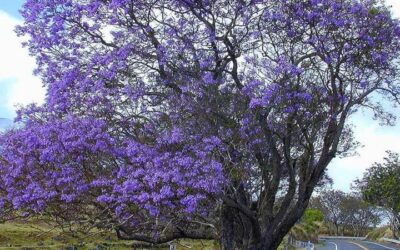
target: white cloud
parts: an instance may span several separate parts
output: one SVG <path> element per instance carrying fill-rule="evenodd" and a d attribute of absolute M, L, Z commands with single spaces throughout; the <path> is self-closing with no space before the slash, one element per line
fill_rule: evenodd
<path fill-rule="evenodd" d="M 400 1 L 398 0 L 386 0 L 386 4 L 389 6 L 392 6 L 392 11 L 394 15 L 396 18 L 400 18 Z"/>
<path fill-rule="evenodd" d="M 334 180 L 334 188 L 340 189 L 346 191 L 350 191 L 350 186 L 355 179 L 362 177 L 364 172 L 367 168 L 371 167 L 374 162 L 381 162 L 386 153 L 384 153 L 388 150 L 400 152 L 400 126 L 398 125 L 394 127 L 383 127 L 379 126 L 378 122 L 371 119 L 367 119 L 360 114 L 352 121 L 355 123 L 359 121 L 355 130 L 355 137 L 363 146 L 358 149 L 358 155 L 341 159 L 334 159 L 328 168 L 328 173 Z"/>
<path fill-rule="evenodd" d="M 29 56 L 27 49 L 21 47 L 22 38 L 17 37 L 14 31 L 16 25 L 20 24 L 21 21 L 0 10 L 0 32 L 1 36 L 0 43 L 0 53 L 1 57 L 0 62 L 0 95 L 6 96 L 7 103 L 6 104 L 9 109 L 15 111 L 15 105 L 20 104 L 25 105 L 33 102 L 42 103 L 45 95 L 45 91 L 39 78 L 34 76 L 32 72 L 35 67 L 35 60 Z M 11 80 L 12 84 L 11 87 L 6 91 L 5 84 L 9 84 Z"/>

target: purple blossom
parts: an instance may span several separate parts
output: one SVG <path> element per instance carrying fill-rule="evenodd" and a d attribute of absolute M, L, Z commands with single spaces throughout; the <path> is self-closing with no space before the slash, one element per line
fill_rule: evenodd
<path fill-rule="evenodd" d="M 204 74 L 202 78 L 205 84 L 208 85 L 212 85 L 217 83 L 217 82 L 214 78 L 213 74 L 211 72 L 208 72 L 204 73 Z"/>

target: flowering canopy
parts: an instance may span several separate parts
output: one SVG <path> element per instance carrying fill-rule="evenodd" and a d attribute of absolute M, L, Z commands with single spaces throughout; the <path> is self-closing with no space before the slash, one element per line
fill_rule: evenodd
<path fill-rule="evenodd" d="M 395 83 L 400 47 L 400 23 L 391 18 L 389 10 L 376 1 L 326 0 L 239 1 L 215 0 L 28 0 L 21 11 L 26 23 L 16 29 L 19 35 L 29 35 L 28 47 L 37 60 L 37 73 L 48 89 L 45 105 L 38 107 L 33 105 L 21 110 L 18 117 L 26 126 L 6 133 L 2 138 L 0 173 L 1 206 L 5 209 L 18 209 L 31 214 L 46 213 L 75 221 L 86 221 L 97 227 L 113 228 L 125 235 L 134 235 L 135 227 L 151 234 L 153 240 L 142 235 L 132 238 L 161 242 L 164 234 L 179 237 L 192 237 L 177 221 L 208 226 L 215 237 L 220 224 L 225 238 L 225 222 L 230 221 L 235 228 L 238 216 L 251 230 L 235 230 L 235 245 L 269 244 L 259 248 L 273 249 L 282 236 L 301 215 L 315 186 L 323 176 L 327 165 L 338 154 L 344 154 L 353 148 L 351 128 L 346 125 L 347 117 L 359 107 L 368 107 L 388 123 L 392 120 L 369 95 L 382 92 L 391 100 L 398 100 L 399 87 Z M 222 205 L 237 209 L 232 214 L 220 217 L 215 213 Z M 80 215 L 67 213 L 70 207 L 76 208 Z M 206 232 L 195 237 L 212 237 Z"/>

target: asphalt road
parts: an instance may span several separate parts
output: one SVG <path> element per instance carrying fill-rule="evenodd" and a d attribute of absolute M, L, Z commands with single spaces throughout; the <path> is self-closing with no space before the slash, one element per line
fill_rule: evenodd
<path fill-rule="evenodd" d="M 363 241 L 343 240 L 331 239 L 327 239 L 324 246 L 316 247 L 316 250 L 400 250 L 400 247 L 389 244 L 380 243 L 376 243 L 367 241 Z"/>

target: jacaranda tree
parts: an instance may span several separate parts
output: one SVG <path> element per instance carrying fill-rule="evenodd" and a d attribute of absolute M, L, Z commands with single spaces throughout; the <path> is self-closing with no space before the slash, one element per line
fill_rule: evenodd
<path fill-rule="evenodd" d="M 314 188 L 324 179 L 325 169 L 333 158 L 348 153 L 355 145 L 347 118 L 361 106 L 372 110 L 377 117 L 388 123 L 393 121 L 393 116 L 384 112 L 377 101 L 380 94 L 391 101 L 398 101 L 400 89 L 396 82 L 400 45 L 400 25 L 387 8 L 374 0 L 111 0 L 27 0 L 22 10 L 25 23 L 16 29 L 20 35 L 28 38 L 26 45 L 37 60 L 37 72 L 47 89 L 46 103 L 41 106 L 31 105 L 20 110 L 17 118 L 24 126 L 9 132 L 1 137 L 1 206 L 8 216 L 15 210 L 19 216 L 42 215 L 77 226 L 115 230 L 119 237 L 154 243 L 162 243 L 178 238 L 220 239 L 224 249 L 276 249 L 285 235 L 304 212 Z"/>

